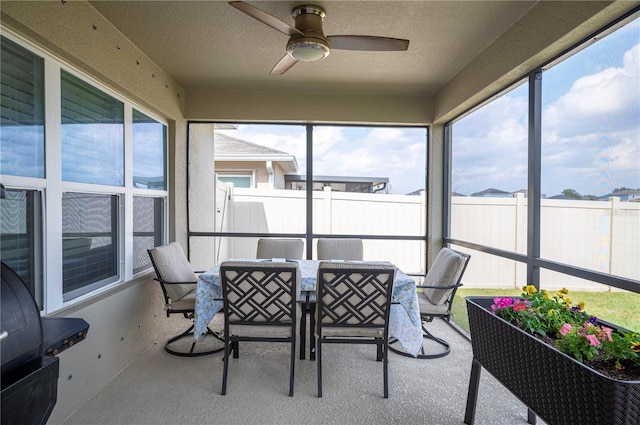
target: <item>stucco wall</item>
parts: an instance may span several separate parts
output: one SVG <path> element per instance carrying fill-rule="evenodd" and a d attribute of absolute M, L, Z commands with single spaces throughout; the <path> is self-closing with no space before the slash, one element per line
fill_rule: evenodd
<path fill-rule="evenodd" d="M 3 1 L 0 5 L 1 25 L 24 39 L 40 47 L 137 104 L 166 119 L 168 123 L 169 160 L 172 165 L 169 170 L 170 210 L 169 239 L 180 241 L 186 249 L 186 122 L 183 117 L 185 94 L 181 87 L 103 18 L 89 3 L 82 1 L 71 1 L 64 4 L 58 1 L 16 2 Z M 152 272 L 67 309 L 57 312 L 57 316 L 81 317 L 90 323 L 87 340 L 60 354 L 60 376 L 58 382 L 58 400 L 49 421 L 50 425 L 60 423 L 97 393 L 137 356 L 154 343 L 163 343 L 166 337 L 184 330 L 189 325 L 183 319 L 167 318 L 164 312 L 164 303 L 158 283 L 152 280 Z"/>

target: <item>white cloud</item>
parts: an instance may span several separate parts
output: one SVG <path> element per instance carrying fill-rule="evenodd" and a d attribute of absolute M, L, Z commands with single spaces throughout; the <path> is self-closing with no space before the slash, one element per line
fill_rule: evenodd
<path fill-rule="evenodd" d="M 598 72 L 575 80 L 567 92 L 543 111 L 543 178 L 543 189 L 548 186 L 555 194 L 566 188 L 572 188 L 582 194 L 604 195 L 621 186 L 640 188 L 640 44 L 636 44 L 624 53 L 621 67 L 610 66 Z M 563 78 L 552 74 L 553 69 L 549 71 L 549 78 Z"/>
<path fill-rule="evenodd" d="M 543 73 L 542 90 L 562 90 L 563 84 L 566 91 L 544 109 L 542 116 L 543 136 L 542 192 L 549 196 L 557 195 L 564 189 L 571 188 L 582 194 L 602 195 L 622 186 L 637 188 L 640 184 L 640 48 L 635 31 L 636 44 L 620 55 L 619 65 L 600 66 L 592 74 L 571 80 L 575 68 L 563 67 Z M 527 86 L 522 86 L 473 113 L 454 125 L 454 148 L 453 191 L 468 194 L 492 187 L 511 192 L 526 186 L 527 144 Z M 573 65 L 596 62 L 599 53 L 588 48 L 575 57 Z M 616 52 L 606 51 L 615 58 Z"/>

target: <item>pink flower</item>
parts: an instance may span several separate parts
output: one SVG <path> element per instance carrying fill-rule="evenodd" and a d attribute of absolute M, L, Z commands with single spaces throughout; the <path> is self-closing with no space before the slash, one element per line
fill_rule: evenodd
<path fill-rule="evenodd" d="M 585 335 L 585 338 L 589 341 L 590 345 L 596 347 L 600 345 L 600 341 L 597 339 L 596 335 L 588 334 L 590 335 Z"/>
<path fill-rule="evenodd" d="M 572 328 L 572 327 L 570 324 L 566 323 L 560 328 L 559 333 L 563 336 L 570 332 Z"/>
<path fill-rule="evenodd" d="M 602 338 L 606 338 L 610 341 L 612 341 L 612 335 L 611 337 L 612 331 L 612 329 L 604 326 L 601 326 L 601 334 L 599 335 L 602 340 Z"/>
<path fill-rule="evenodd" d="M 513 303 L 513 299 L 508 297 L 501 298 L 499 297 L 495 297 L 494 300 L 494 305 L 492 306 L 494 309 L 502 309 L 506 308 L 512 304 Z"/>
<path fill-rule="evenodd" d="M 513 310 L 516 311 L 525 311 L 527 307 L 526 303 L 520 302 L 513 306 Z"/>

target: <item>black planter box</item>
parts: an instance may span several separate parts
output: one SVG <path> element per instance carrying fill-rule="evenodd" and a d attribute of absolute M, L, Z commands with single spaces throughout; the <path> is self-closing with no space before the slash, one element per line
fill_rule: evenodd
<path fill-rule="evenodd" d="M 466 297 L 474 360 L 472 367 L 465 417 L 465 423 L 472 425 L 474 421 L 480 372 L 483 367 L 508 389 L 529 408 L 529 423 L 535 423 L 535 414 L 551 425 L 561 424 L 600 425 L 640 425 L 640 381 L 619 381 L 597 372 L 492 313 L 493 297 Z"/>

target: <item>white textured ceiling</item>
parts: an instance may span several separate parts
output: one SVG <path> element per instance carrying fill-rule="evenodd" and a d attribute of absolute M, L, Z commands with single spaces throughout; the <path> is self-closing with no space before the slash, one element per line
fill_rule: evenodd
<path fill-rule="evenodd" d="M 369 52 L 334 50 L 323 62 L 299 63 L 282 76 L 271 76 L 270 71 L 284 53 L 288 37 L 259 22 L 222 1 L 90 1 L 92 5 L 128 38 L 186 89 L 246 90 L 251 91 L 341 93 L 426 96 L 433 95 L 470 61 L 523 16 L 536 2 L 521 1 L 312 1 L 326 10 L 324 29 L 327 35 L 353 34 L 405 38 L 411 41 L 407 52 Z M 287 1 L 258 1 L 249 3 L 293 26 L 291 11 L 295 6 L 311 2 Z"/>

